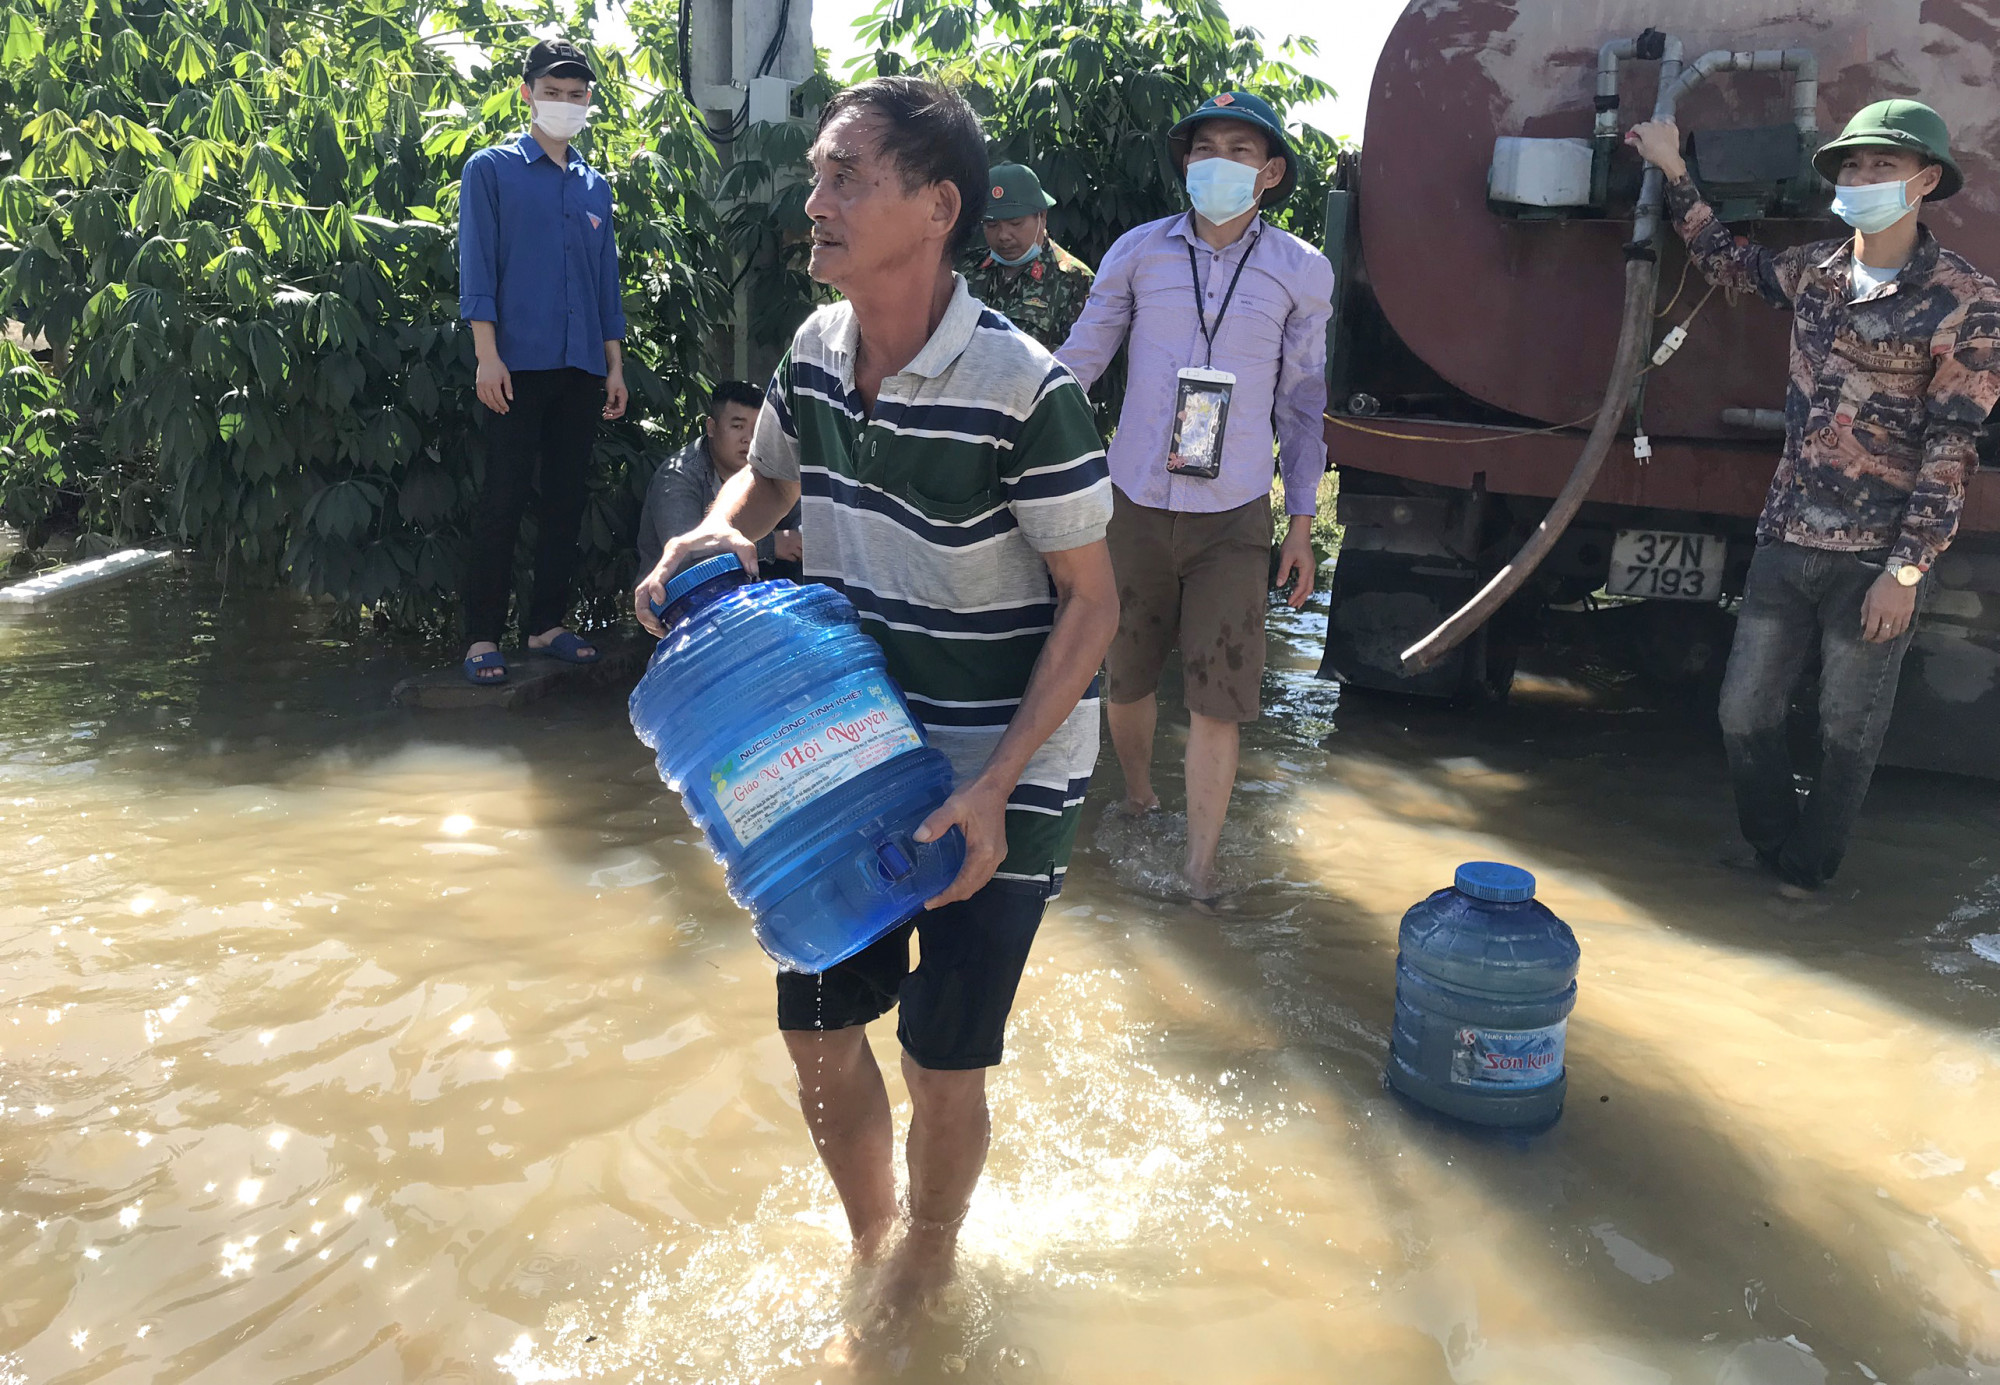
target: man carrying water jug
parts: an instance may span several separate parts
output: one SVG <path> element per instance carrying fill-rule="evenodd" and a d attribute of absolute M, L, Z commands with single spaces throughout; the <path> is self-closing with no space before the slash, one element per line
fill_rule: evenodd
<path fill-rule="evenodd" d="M 1717 285 L 1754 293 L 1794 314 L 1784 449 L 1763 510 L 1719 709 L 1743 833 L 1759 864 L 1779 876 L 1781 893 L 1802 898 L 1837 872 L 1872 776 L 1928 573 L 1956 532 L 1978 430 L 2000 396 L 2000 287 L 1939 241 L 1918 219 L 1921 205 L 1954 196 L 1963 182 L 1942 117 L 1917 101 L 1896 99 L 1869 106 L 1814 156 L 1815 167 L 1836 189 L 1833 212 L 1855 229 L 1853 237 L 1774 251 L 1737 239 L 1698 193 L 1681 155 L 1679 132 L 1671 122 L 1641 123 L 1627 139 L 1666 176 L 1674 222 L 1696 264 Z M 1785 725 L 1792 698 L 1816 649 L 1819 657 L 1820 758 L 1814 787 L 1800 802 Z"/>
<path fill-rule="evenodd" d="M 967 842 L 963 871 L 917 920 L 821 975 L 779 975 L 777 1015 L 799 1078 L 802 1108 L 864 1261 L 884 1255 L 875 1313 L 833 1352 L 845 1355 L 898 1331 L 946 1280 L 989 1143 L 984 1071 L 1000 1062 L 1006 1021 L 1047 899 L 1060 888 L 1098 746 L 1097 668 L 1117 626 L 1117 601 L 1105 536 L 1112 505 L 1103 449 L 1082 387 L 1043 347 L 973 297 L 952 265 L 978 227 L 988 189 L 984 140 L 976 115 L 958 94 L 912 77 L 886 77 L 840 92 L 825 107 L 811 155 L 812 276 L 844 296 L 802 325 L 766 392 L 746 469 L 727 481 L 703 525 L 671 542 L 634 597 L 640 621 L 660 633 L 652 607 L 689 554 L 730 550 L 755 570 L 755 544 L 802 498 L 803 571 L 849 597 L 934 745 L 952 760 L 956 790 L 917 834 L 928 842 L 957 825 Z M 890 1099 L 864 1028 L 895 1005 L 911 1106 L 906 1213 L 896 1203 Z M 909 966 L 913 931 L 922 960 Z"/>

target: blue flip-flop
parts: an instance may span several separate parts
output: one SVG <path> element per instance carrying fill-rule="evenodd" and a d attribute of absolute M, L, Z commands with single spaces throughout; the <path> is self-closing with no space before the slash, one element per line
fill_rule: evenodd
<path fill-rule="evenodd" d="M 507 676 L 507 665 L 502 652 L 496 650 L 466 657 L 463 661 L 462 672 L 467 681 L 477 686 L 491 686 L 506 682 Z M 499 670 L 498 676 L 481 676 L 481 671 L 495 668 Z"/>
<path fill-rule="evenodd" d="M 568 663 L 580 665 L 594 664 L 601 658 L 601 651 L 573 632 L 565 630 L 535 651 Z M 587 647 L 592 651 L 587 654 L 579 652 Z"/>

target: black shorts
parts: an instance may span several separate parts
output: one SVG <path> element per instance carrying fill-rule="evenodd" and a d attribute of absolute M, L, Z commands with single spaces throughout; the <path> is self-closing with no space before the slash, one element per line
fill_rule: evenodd
<path fill-rule="evenodd" d="M 996 880 L 970 898 L 921 915 L 821 975 L 782 972 L 777 976 L 778 1028 L 788 1031 L 833 1030 L 866 1024 L 899 1005 L 898 1039 L 906 1051 L 922 1068 L 967 1071 L 1001 1063 L 1005 1027 L 1028 955 L 1047 902 L 1044 888 Z M 921 958 L 914 971 L 908 962 L 911 933 L 918 937 Z"/>

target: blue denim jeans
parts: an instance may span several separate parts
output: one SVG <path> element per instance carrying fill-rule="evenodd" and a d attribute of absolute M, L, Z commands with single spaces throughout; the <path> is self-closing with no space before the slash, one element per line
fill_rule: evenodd
<path fill-rule="evenodd" d="M 1898 677 L 1916 622 L 1892 643 L 1869 643 L 1861 637 L 1861 608 L 1868 589 L 1882 573 L 1884 553 L 1841 553 L 1776 542 L 1760 545 L 1752 561 L 1721 695 L 1720 719 L 1743 834 L 1763 862 L 1792 884 L 1815 889 L 1836 873 L 1868 789 L 1893 706 Z M 1790 705 L 1815 647 L 1819 655 L 1819 762 L 1812 789 L 1802 794 L 1796 781 L 1785 728 Z"/>

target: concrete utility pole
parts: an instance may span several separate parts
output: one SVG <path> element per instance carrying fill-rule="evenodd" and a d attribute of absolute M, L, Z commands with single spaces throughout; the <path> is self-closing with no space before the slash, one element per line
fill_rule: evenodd
<path fill-rule="evenodd" d="M 682 0 L 689 8 L 689 75 L 693 99 L 707 121 L 725 165 L 734 161 L 733 138 L 752 123 L 778 123 L 792 118 L 792 91 L 813 74 L 812 0 Z M 738 379 L 752 378 L 748 276 L 738 281 L 732 312 L 732 374 Z"/>

